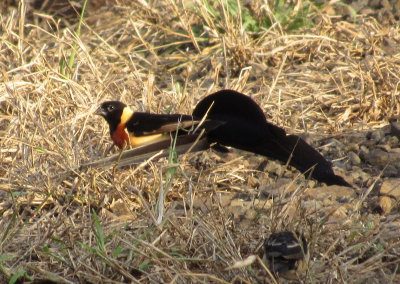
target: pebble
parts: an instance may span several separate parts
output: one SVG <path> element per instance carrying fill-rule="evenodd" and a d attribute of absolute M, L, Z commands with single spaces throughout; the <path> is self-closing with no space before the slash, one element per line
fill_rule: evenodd
<path fill-rule="evenodd" d="M 344 162 L 340 161 L 335 161 L 331 164 L 334 166 L 345 170 L 348 170 L 348 164 L 347 166 Z"/>
<path fill-rule="evenodd" d="M 391 151 L 394 149 L 392 149 L 390 150 L 389 155 L 389 159 L 391 163 L 399 168 L 400 168 L 400 153 L 398 148 L 394 148 L 398 150 Z"/>
<path fill-rule="evenodd" d="M 384 137 L 384 131 L 379 129 L 380 130 L 376 130 L 371 133 L 370 138 L 371 139 L 378 142 Z"/>
<path fill-rule="evenodd" d="M 249 175 L 247 178 L 247 182 L 248 186 L 252 188 L 259 187 L 260 185 L 260 180 L 252 175 Z"/>
<path fill-rule="evenodd" d="M 382 150 L 378 148 L 371 150 L 367 157 L 367 161 L 372 165 L 386 165 L 389 161 L 389 154 L 385 151 Z"/>
<path fill-rule="evenodd" d="M 269 160 L 264 170 L 265 171 L 269 173 L 276 174 L 274 175 L 281 176 L 282 174 L 284 169 L 282 165 L 278 162 L 273 160 Z"/>
<path fill-rule="evenodd" d="M 390 151 L 390 153 L 395 154 L 400 154 L 400 148 L 392 148 Z"/>
<path fill-rule="evenodd" d="M 322 202 L 318 200 L 307 200 L 303 202 L 303 206 L 307 211 L 312 212 L 319 212 L 321 210 L 322 206 Z"/>
<path fill-rule="evenodd" d="M 367 135 L 367 139 L 368 139 L 378 142 L 385 136 L 385 132 L 384 134 L 383 130 L 379 129 L 368 133 Z"/>
<path fill-rule="evenodd" d="M 399 201 L 400 197 L 400 178 L 391 178 L 393 179 L 388 179 L 383 182 L 380 189 L 380 194 L 383 195 L 387 195 L 392 197 Z"/>
<path fill-rule="evenodd" d="M 390 197 L 386 196 L 381 196 L 379 200 L 379 205 L 382 210 L 384 214 L 387 214 L 391 212 L 392 208 L 392 201 Z"/>
<path fill-rule="evenodd" d="M 390 145 L 386 144 L 380 144 L 376 146 L 376 147 L 381 149 L 387 152 L 389 152 L 391 149 Z"/>
<path fill-rule="evenodd" d="M 365 145 L 363 145 L 360 147 L 359 156 L 362 160 L 366 161 L 368 157 L 370 151 L 369 150 Z"/>
<path fill-rule="evenodd" d="M 346 150 L 344 151 L 348 152 L 352 151 L 353 152 L 357 152 L 361 149 L 360 148 L 359 144 L 354 143 L 350 143 L 347 147 L 346 145 Z"/>
<path fill-rule="evenodd" d="M 369 148 L 374 147 L 375 147 L 375 146 L 378 142 L 378 141 L 371 139 L 369 140 L 363 141 L 363 145 L 364 145 Z"/>
<path fill-rule="evenodd" d="M 382 175 L 384 177 L 398 177 L 399 175 L 399 170 L 393 165 L 388 165 L 387 168 L 386 166 Z"/>
<path fill-rule="evenodd" d="M 355 152 L 351 151 L 349 153 L 348 151 L 348 156 L 351 164 L 353 165 L 357 165 L 361 163 L 361 159 L 360 158 Z"/>
<path fill-rule="evenodd" d="M 395 148 L 399 146 L 399 138 L 395 136 L 391 136 L 391 138 L 390 136 L 387 142 L 388 144 L 391 148 Z"/>
<path fill-rule="evenodd" d="M 348 201 L 354 199 L 355 196 L 355 192 L 353 188 L 335 185 L 330 185 L 332 186 L 326 186 L 320 187 L 310 188 L 305 191 L 305 195 L 309 197 L 309 199 L 314 200 L 322 200 L 322 201 L 330 203 L 334 201 L 337 202 L 344 202 L 344 199 Z"/>
<path fill-rule="evenodd" d="M 343 149 L 344 147 L 344 143 L 334 138 L 332 138 L 328 140 L 326 145 L 325 146 L 329 145 L 331 147 L 339 148 Z"/>
<path fill-rule="evenodd" d="M 391 121 L 390 123 L 391 129 L 391 133 L 396 136 L 400 139 L 400 122 L 395 121 Z"/>
<path fill-rule="evenodd" d="M 351 171 L 349 173 L 350 179 L 351 177 L 354 181 L 358 181 L 363 184 L 364 183 L 370 178 L 370 175 L 366 173 L 360 168 L 357 166 L 353 166 Z"/>

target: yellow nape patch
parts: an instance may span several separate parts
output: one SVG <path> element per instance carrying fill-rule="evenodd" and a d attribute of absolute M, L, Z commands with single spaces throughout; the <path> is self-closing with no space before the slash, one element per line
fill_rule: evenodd
<path fill-rule="evenodd" d="M 170 137 L 169 135 L 163 134 L 156 134 L 152 135 L 142 136 L 137 137 L 131 134 L 129 136 L 130 145 L 133 147 L 137 147 L 143 145 L 152 143 L 167 139 L 171 138 Z"/>
<path fill-rule="evenodd" d="M 129 133 L 125 127 L 126 123 L 127 123 L 134 113 L 134 112 L 130 107 L 126 106 L 123 110 L 121 117 L 120 125 L 123 130 L 125 135 L 121 133 L 118 135 L 122 138 L 121 139 L 126 141 L 129 140 L 129 143 L 132 148 L 160 141 L 165 139 L 169 139 L 169 135 L 167 134 L 158 134 L 142 136 L 134 136 L 133 133 Z M 122 144 L 123 146 L 123 141 Z"/>
<path fill-rule="evenodd" d="M 123 110 L 121 117 L 121 119 L 120 124 L 121 124 L 125 125 L 127 121 L 131 118 L 134 112 L 129 106 L 126 106 Z"/>

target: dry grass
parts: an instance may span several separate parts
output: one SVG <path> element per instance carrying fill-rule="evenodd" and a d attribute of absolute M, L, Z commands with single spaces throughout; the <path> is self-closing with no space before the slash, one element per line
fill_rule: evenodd
<path fill-rule="evenodd" d="M 87 11 L 80 36 L 76 38 L 77 19 L 73 25 L 44 13 L 34 13 L 30 7 L 4 8 L 1 14 L 0 152 L 0 282 L 8 281 L 13 275 L 25 275 L 25 279 L 47 279 L 58 283 L 189 282 L 224 283 L 240 279 L 248 283 L 273 281 L 258 263 L 238 269 L 226 269 L 236 262 L 254 254 L 261 255 L 262 243 L 271 232 L 286 229 L 296 229 L 306 234 L 313 257 L 304 282 L 378 282 L 387 283 L 396 277 L 400 248 L 398 215 L 381 218 L 372 212 L 349 209 L 345 219 L 331 224 L 325 216 L 305 209 L 302 199 L 305 188 L 300 186 L 294 194 L 270 200 L 246 226 L 238 225 L 221 201 L 223 193 L 230 191 L 246 193 L 250 176 L 269 176 L 254 170 L 242 157 L 229 163 L 223 161 L 202 164 L 203 154 L 192 154 L 181 160 L 170 184 L 166 187 L 167 160 L 152 162 L 137 168 L 78 171 L 61 181 L 57 178 L 64 172 L 88 161 L 101 158 L 111 144 L 106 123 L 92 114 L 101 102 L 110 98 L 128 102 L 140 111 L 190 113 L 197 101 L 206 95 L 222 88 L 230 88 L 249 94 L 263 107 L 271 121 L 291 131 L 323 135 L 355 132 L 383 125 L 387 118 L 400 113 L 399 79 L 400 61 L 400 29 L 393 27 L 382 27 L 372 18 L 359 19 L 358 23 L 343 22 L 319 9 L 312 11 L 316 26 L 290 33 L 275 20 L 265 1 L 253 1 L 260 5 L 260 17 L 270 17 L 274 23 L 271 27 L 249 32 L 245 30 L 240 20 L 242 14 L 230 15 L 222 4 L 226 1 L 215 1 L 214 15 L 204 1 L 142 1 L 116 3 Z M 60 60 L 69 58 L 73 46 L 77 55 L 69 78 L 60 73 Z M 168 190 L 161 222 L 155 208 L 161 191 Z M 199 198 L 212 199 L 210 203 L 198 202 Z M 292 214 L 293 207 L 302 214 Z"/>

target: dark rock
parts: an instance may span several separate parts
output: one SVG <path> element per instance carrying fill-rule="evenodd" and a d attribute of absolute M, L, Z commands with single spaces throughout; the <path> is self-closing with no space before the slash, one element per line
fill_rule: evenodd
<path fill-rule="evenodd" d="M 376 147 L 381 149 L 387 152 L 389 152 L 391 149 L 390 145 L 386 144 L 380 144 L 376 146 Z"/>
<path fill-rule="evenodd" d="M 399 138 L 395 136 L 390 136 L 387 142 L 388 144 L 388 146 L 389 144 L 391 148 L 395 148 L 399 146 Z"/>
<path fill-rule="evenodd" d="M 348 156 L 351 164 L 353 165 L 357 165 L 361 163 L 361 159 L 360 158 L 357 154 L 352 151 L 350 151 L 349 153 L 348 151 Z"/>
<path fill-rule="evenodd" d="M 349 143 L 351 144 L 347 145 L 345 151 L 348 152 L 352 151 L 353 152 L 358 152 L 360 149 L 360 145 L 355 143 Z"/>
<path fill-rule="evenodd" d="M 399 148 L 394 148 L 396 149 L 391 149 L 389 153 L 389 160 L 393 165 L 400 166 L 400 155 Z"/>
<path fill-rule="evenodd" d="M 370 151 L 369 150 L 365 145 L 362 145 L 360 148 L 359 156 L 362 160 L 366 161 L 368 157 Z"/>
<path fill-rule="evenodd" d="M 400 122 L 398 122 L 394 120 L 390 122 L 391 129 L 391 133 L 399 139 L 400 139 Z"/>
<path fill-rule="evenodd" d="M 376 130 L 371 133 L 371 138 L 369 139 L 371 139 L 378 142 L 382 139 L 383 139 L 384 135 L 384 134 L 383 130 L 379 129 L 380 130 Z"/>
<path fill-rule="evenodd" d="M 378 142 L 378 141 L 371 139 L 365 141 L 364 140 L 362 144 L 369 148 L 372 147 L 374 147 Z"/>
<path fill-rule="evenodd" d="M 370 175 L 366 173 L 360 168 L 357 166 L 353 166 L 351 171 L 348 172 L 350 179 L 351 179 L 355 182 L 352 183 L 356 183 L 358 182 L 362 184 L 366 183 L 370 177 Z"/>
<path fill-rule="evenodd" d="M 284 168 L 283 168 L 284 166 L 278 162 L 271 160 L 270 160 L 265 167 L 265 171 L 269 173 L 276 174 L 274 175 L 281 176 L 283 174 Z"/>
<path fill-rule="evenodd" d="M 278 197 L 284 195 L 282 194 L 287 194 L 291 193 L 297 189 L 299 188 L 299 184 L 288 178 L 279 178 L 272 184 L 268 184 L 270 185 L 260 187 L 260 190 L 269 197 Z M 310 180 L 309 183 L 311 182 Z"/>
<path fill-rule="evenodd" d="M 335 161 L 331 164 L 333 164 L 333 166 L 346 170 L 350 169 L 349 168 L 343 161 Z"/>
<path fill-rule="evenodd" d="M 396 154 L 394 155 L 399 154 L 400 154 L 400 148 L 392 148 L 390 151 L 391 154 Z"/>
<path fill-rule="evenodd" d="M 382 175 L 384 177 L 398 177 L 399 175 L 399 170 L 393 165 L 388 165 L 387 168 L 386 166 Z"/>
<path fill-rule="evenodd" d="M 389 153 L 378 148 L 379 149 L 374 149 L 368 154 L 367 161 L 372 165 L 386 165 L 389 161 Z"/>

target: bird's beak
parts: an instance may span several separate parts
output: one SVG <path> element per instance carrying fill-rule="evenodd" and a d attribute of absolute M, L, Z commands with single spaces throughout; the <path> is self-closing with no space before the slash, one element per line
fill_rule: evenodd
<path fill-rule="evenodd" d="M 106 113 L 104 109 L 100 106 L 94 113 L 94 114 L 99 115 L 105 117 L 106 115 Z"/>

